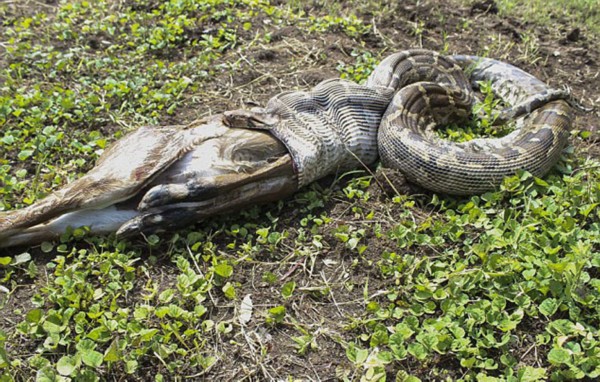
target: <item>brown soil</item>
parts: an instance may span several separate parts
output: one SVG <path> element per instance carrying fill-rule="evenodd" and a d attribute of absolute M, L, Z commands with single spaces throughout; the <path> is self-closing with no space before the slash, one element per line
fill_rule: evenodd
<path fill-rule="evenodd" d="M 230 109 L 264 105 L 270 97 L 282 91 L 311 87 L 325 79 L 339 76 L 335 69 L 340 62 L 351 64 L 355 58 L 350 54 L 355 50 L 366 50 L 383 57 L 389 52 L 419 47 L 443 52 L 445 45 L 448 53 L 480 55 L 489 50 L 488 56 L 509 62 L 533 74 L 557 88 L 569 88 L 575 100 L 583 107 L 592 111 L 575 110 L 575 129 L 592 132 L 593 136 L 585 142 L 573 140 L 579 150 L 596 157 L 600 155 L 598 144 L 600 106 L 600 51 L 594 35 L 587 35 L 578 27 L 557 18 L 555 27 L 551 28 L 516 19 L 498 16 L 494 1 L 477 2 L 471 7 L 451 5 L 444 1 L 420 1 L 416 2 L 390 2 L 390 11 L 383 14 L 359 10 L 358 16 L 364 20 L 372 20 L 373 32 L 358 41 L 338 31 L 312 36 L 294 26 L 273 27 L 271 31 L 272 41 L 269 46 L 255 45 L 243 53 L 231 52 L 224 59 L 233 62 L 241 60 L 242 66 L 234 79 L 227 74 L 207 83 L 205 91 L 215 96 L 201 107 L 191 107 L 186 115 L 191 118 Z M 315 1 L 304 7 L 308 14 L 318 14 L 320 8 Z M 417 24 L 422 26 L 422 33 L 416 35 L 415 28 Z"/>

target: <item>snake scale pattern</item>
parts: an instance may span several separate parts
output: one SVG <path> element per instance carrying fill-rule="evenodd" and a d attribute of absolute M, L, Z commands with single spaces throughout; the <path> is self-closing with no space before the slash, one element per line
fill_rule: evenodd
<path fill-rule="evenodd" d="M 339 79 L 324 81 L 311 90 L 286 92 L 273 97 L 265 107 L 246 111 L 225 112 L 225 117 L 231 126 L 247 127 L 268 130 L 286 145 L 293 159 L 300 187 L 336 171 L 372 164 L 379 156 L 384 165 L 401 171 L 411 181 L 433 191 L 456 195 L 481 193 L 496 188 L 505 176 L 514 175 L 517 170 L 526 170 L 537 176 L 542 176 L 557 162 L 567 142 L 572 122 L 571 111 L 564 92 L 550 87 L 535 77 L 512 65 L 492 59 L 473 56 L 445 56 L 431 51 L 418 49 L 399 52 L 384 59 L 375 69 L 365 85 Z M 515 130 L 501 138 L 481 138 L 462 143 L 451 142 L 438 137 L 434 129 L 441 125 L 462 120 L 469 115 L 476 99 L 473 90 L 479 81 L 490 81 L 493 91 L 508 107 L 499 114 L 498 122 L 514 121 Z"/>

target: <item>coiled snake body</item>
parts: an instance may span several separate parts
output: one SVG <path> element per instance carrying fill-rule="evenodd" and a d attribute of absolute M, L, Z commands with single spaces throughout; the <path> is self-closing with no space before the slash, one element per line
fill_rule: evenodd
<path fill-rule="evenodd" d="M 571 124 L 571 113 L 563 92 L 553 89 L 533 76 L 509 64 L 491 59 L 472 56 L 445 56 L 426 50 L 408 50 L 391 55 L 381 62 L 364 85 L 338 79 L 325 81 L 310 91 L 286 92 L 273 97 L 263 110 L 225 112 L 225 118 L 233 126 L 267 129 L 285 144 L 292 155 L 301 187 L 336 170 L 357 167 L 357 163 L 371 164 L 380 156 L 383 164 L 401 171 L 411 181 L 433 191 L 451 194 L 472 194 L 481 193 L 496 188 L 505 176 L 512 175 L 518 170 L 526 170 L 537 176 L 543 175 L 555 164 L 566 144 Z M 516 129 L 503 138 L 481 138 L 462 143 L 449 142 L 438 137 L 433 130 L 438 126 L 469 116 L 475 97 L 471 86 L 479 81 L 490 81 L 494 93 L 510 106 L 501 113 L 499 121 L 515 120 Z"/>

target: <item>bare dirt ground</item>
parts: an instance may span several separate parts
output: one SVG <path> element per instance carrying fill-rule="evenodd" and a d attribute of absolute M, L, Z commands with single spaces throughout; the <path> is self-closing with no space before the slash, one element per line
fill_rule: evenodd
<path fill-rule="evenodd" d="M 523 20 L 498 16 L 496 8 L 486 9 L 491 2 L 476 2 L 470 7 L 447 2 L 426 1 L 388 6 L 390 11 L 374 14 L 368 10 L 358 10 L 357 15 L 364 20 L 371 20 L 373 32 L 359 41 L 344 34 L 331 32 L 315 38 L 295 26 L 276 28 L 272 33 L 272 43 L 268 46 L 254 46 L 242 54 L 232 52 L 228 58 L 233 61 L 242 60 L 243 69 L 234 78 L 228 74 L 211 82 L 207 90 L 215 94 L 215 101 L 204 104 L 211 112 L 263 104 L 273 95 L 284 90 L 311 87 L 325 79 L 339 76 L 335 69 L 340 62 L 353 62 L 352 52 L 366 50 L 379 57 L 399 50 L 418 47 L 450 53 L 480 55 L 487 52 L 488 56 L 514 64 L 556 87 L 571 89 L 574 98 L 587 108 L 595 108 L 599 103 L 600 84 L 598 44 L 594 35 L 587 35 L 575 25 L 571 25 L 565 20 L 557 19 L 554 27 L 539 26 Z M 598 110 L 588 112 L 576 110 L 575 129 L 598 132 Z M 308 14 L 319 13 L 319 5 L 308 3 L 304 7 Z M 597 155 L 596 147 L 589 147 Z"/>

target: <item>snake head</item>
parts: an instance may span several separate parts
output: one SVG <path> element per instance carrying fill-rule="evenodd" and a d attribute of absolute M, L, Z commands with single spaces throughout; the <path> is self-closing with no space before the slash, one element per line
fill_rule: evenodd
<path fill-rule="evenodd" d="M 223 123 L 227 126 L 233 128 L 262 129 L 269 129 L 269 127 L 274 125 L 279 122 L 279 118 L 272 114 L 261 108 L 255 108 L 248 110 L 242 109 L 223 112 Z"/>

